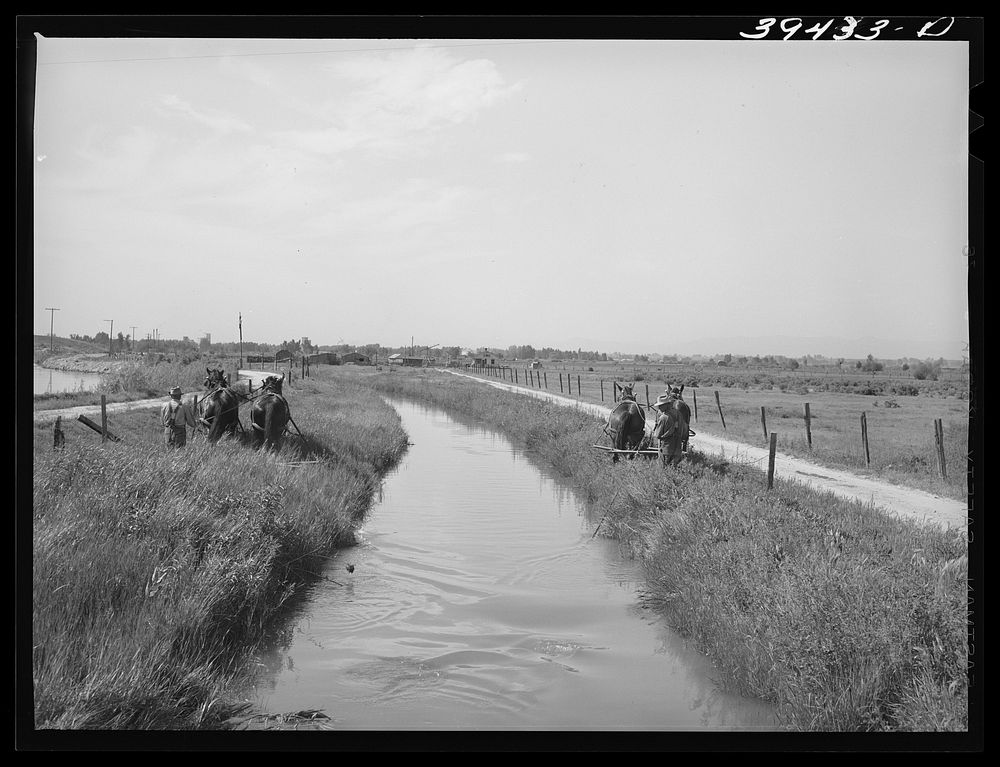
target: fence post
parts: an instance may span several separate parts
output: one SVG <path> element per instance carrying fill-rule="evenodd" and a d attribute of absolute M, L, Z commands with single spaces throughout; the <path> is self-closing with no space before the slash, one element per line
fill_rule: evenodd
<path fill-rule="evenodd" d="M 548 388 L 547 383 L 547 372 L 543 372 L 544 385 L 546 389 Z"/>
<path fill-rule="evenodd" d="M 645 385 L 645 397 L 647 406 L 651 405 L 650 404 L 649 395 L 649 387 L 648 383 L 646 384 Z"/>
<path fill-rule="evenodd" d="M 775 462 L 776 444 L 776 433 L 772 432 L 770 436 L 768 472 L 768 488 L 769 490 L 773 488 L 773 482 Z"/>
<path fill-rule="evenodd" d="M 697 401 L 696 388 L 692 392 L 693 396 L 694 414 L 696 422 L 698 421 L 698 412 Z"/>
<path fill-rule="evenodd" d="M 938 463 L 940 475 L 943 479 L 947 479 L 946 464 L 944 445 L 943 424 L 941 419 L 935 419 L 935 438 Z"/>
<path fill-rule="evenodd" d="M 804 413 L 807 436 L 808 446 L 811 450 L 812 446 L 811 425 L 810 403 L 804 403 Z"/>
<path fill-rule="evenodd" d="M 559 378 L 560 392 L 562 393 L 564 392 L 563 381 L 563 377 L 561 371 L 559 374 Z"/>
<path fill-rule="evenodd" d="M 57 450 L 63 447 L 65 443 L 65 439 L 63 431 L 61 427 L 61 416 L 57 416 L 54 427 L 53 440 L 53 449 Z"/>
<path fill-rule="evenodd" d="M 106 442 L 107 438 L 107 424 L 106 401 L 106 394 L 101 394 L 101 427 L 102 443 Z"/>
<path fill-rule="evenodd" d="M 602 404 L 605 400 L 604 393 L 604 383 L 602 378 L 600 382 L 601 394 L 601 398 Z"/>
<path fill-rule="evenodd" d="M 721 406 L 720 398 L 718 390 L 714 390 L 714 394 L 720 416 L 724 429 L 726 429 L 726 425 L 723 413 Z"/>
<path fill-rule="evenodd" d="M 618 401 L 618 385 L 616 380 L 613 380 L 613 400 L 616 404 Z"/>
<path fill-rule="evenodd" d="M 868 437 L 866 413 L 862 411 L 861 418 L 861 425 L 862 437 L 866 461 L 866 465 L 870 466 L 870 457 Z"/>
<path fill-rule="evenodd" d="M 765 410 L 765 406 L 760 406 L 760 410 L 761 422 L 764 434 L 765 439 L 767 439 L 768 435 L 766 424 Z"/>
<path fill-rule="evenodd" d="M 578 385 L 577 394 L 579 397 L 581 394 L 580 375 L 577 376 L 578 381 Z"/>

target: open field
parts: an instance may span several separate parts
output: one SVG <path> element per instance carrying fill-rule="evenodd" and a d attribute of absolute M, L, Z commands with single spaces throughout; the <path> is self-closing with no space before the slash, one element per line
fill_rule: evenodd
<path fill-rule="evenodd" d="M 465 370 L 485 378 L 513 381 L 520 385 L 571 396 L 582 401 L 613 406 L 613 382 L 634 383 L 639 402 L 654 401 L 669 383 L 686 383 L 684 398 L 698 412 L 691 429 L 765 448 L 769 446 L 760 417 L 763 406 L 767 433 L 776 432 L 778 451 L 830 466 L 957 499 L 968 498 L 969 401 L 951 393 L 954 384 L 931 381 L 902 382 L 896 379 L 849 376 L 835 377 L 840 384 L 827 390 L 805 386 L 804 373 L 780 373 L 761 378 L 760 374 L 746 373 L 737 378 L 731 373 L 708 372 L 727 385 L 705 384 L 706 373 L 690 369 L 635 368 L 601 363 L 595 365 L 546 367 L 531 372 L 522 367 L 502 372 Z M 946 477 L 941 477 L 937 467 L 934 432 L 934 419 L 943 420 Z M 849 393 L 879 389 L 886 392 L 912 385 L 920 391 L 919 395 Z M 869 447 L 867 460 L 860 426 L 862 412 L 866 417 Z M 809 403 L 812 446 L 808 441 L 804 411 L 805 403 Z"/>
<path fill-rule="evenodd" d="M 381 477 L 407 447 L 397 414 L 369 390 L 349 383 L 309 379 L 286 392 L 295 419 L 307 436 L 305 442 L 289 438 L 279 454 L 258 453 L 234 440 L 210 446 L 201 437 L 179 451 L 166 451 L 155 408 L 112 415 L 108 425 L 124 442 L 102 444 L 100 436 L 78 423 L 66 424 L 66 447 L 53 451 L 51 424 L 36 425 L 33 435 L 32 677 L 34 682 L 34 719 L 37 729 L 215 729 L 241 709 L 240 692 L 254 672 L 246 665 L 253 649 L 279 626 L 283 607 L 301 597 L 303 588 L 314 581 L 325 557 L 347 540 L 366 514 Z"/>
<path fill-rule="evenodd" d="M 597 530 L 619 540 L 645 567 L 648 580 L 645 601 L 666 616 L 671 625 L 715 661 L 725 676 L 720 683 L 745 695 L 773 702 L 785 728 L 806 731 L 964 731 L 968 726 L 968 544 L 961 532 L 907 522 L 825 493 L 778 480 L 772 492 L 763 488 L 760 471 L 698 456 L 676 468 L 664 469 L 654 462 L 634 461 L 613 464 L 590 449 L 595 419 L 583 411 L 518 396 L 426 370 L 397 370 L 381 376 L 364 374 L 380 391 L 427 401 L 480 418 L 510 435 L 569 479 L 602 515 Z"/>

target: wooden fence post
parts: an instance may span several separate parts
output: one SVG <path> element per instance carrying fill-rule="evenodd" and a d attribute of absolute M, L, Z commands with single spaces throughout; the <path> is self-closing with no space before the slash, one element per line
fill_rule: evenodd
<path fill-rule="evenodd" d="M 580 396 L 581 392 L 580 377 L 580 375 L 577 376 L 578 382 L 577 396 Z"/>
<path fill-rule="evenodd" d="M 645 385 L 645 393 L 646 405 L 648 406 L 650 405 L 649 392 L 649 387 L 648 383 L 646 384 Z"/>
<path fill-rule="evenodd" d="M 63 431 L 61 427 L 61 416 L 57 416 L 54 427 L 53 440 L 53 450 L 57 450 L 64 447 L 65 439 Z"/>
<path fill-rule="evenodd" d="M 563 377 L 561 371 L 559 374 L 559 378 L 560 392 L 562 393 L 564 392 L 563 381 Z"/>
<path fill-rule="evenodd" d="M 760 406 L 760 410 L 761 422 L 765 439 L 767 439 L 768 435 L 766 424 L 765 410 L 765 406 Z"/>
<path fill-rule="evenodd" d="M 862 437 L 866 461 L 866 465 L 870 466 L 870 457 L 867 424 L 866 413 L 862 411 L 861 418 L 861 425 Z"/>
<path fill-rule="evenodd" d="M 613 402 L 618 403 L 618 385 L 616 380 L 613 380 Z"/>
<path fill-rule="evenodd" d="M 692 391 L 693 396 L 694 414 L 696 423 L 698 420 L 698 415 L 697 398 L 696 389 Z"/>
<path fill-rule="evenodd" d="M 571 375 L 572 374 L 567 373 L 567 393 L 571 395 L 572 394 Z"/>
<path fill-rule="evenodd" d="M 605 400 L 604 391 L 604 383 L 602 378 L 600 382 L 601 394 L 601 398 L 602 404 Z"/>
<path fill-rule="evenodd" d="M 775 462 L 776 444 L 776 433 L 772 432 L 770 436 L 768 472 L 768 488 L 769 490 L 773 488 L 773 482 Z"/>
<path fill-rule="evenodd" d="M 944 445 L 943 424 L 941 419 L 935 419 L 935 438 L 937 459 L 940 475 L 943 479 L 947 479 L 946 463 Z"/>
<path fill-rule="evenodd" d="M 811 423 L 810 405 L 809 403 L 804 403 L 804 414 L 807 436 L 808 446 L 811 450 L 812 446 Z"/>
<path fill-rule="evenodd" d="M 101 397 L 101 425 L 102 443 L 106 442 L 107 438 L 107 424 L 106 401 L 106 395 L 102 394 Z"/>
<path fill-rule="evenodd" d="M 547 372 L 543 372 L 544 384 L 545 388 L 548 389 L 547 380 Z"/>
<path fill-rule="evenodd" d="M 720 398 L 718 390 L 714 390 L 714 394 L 720 416 L 724 429 L 727 429 L 723 413 L 721 406 Z"/>

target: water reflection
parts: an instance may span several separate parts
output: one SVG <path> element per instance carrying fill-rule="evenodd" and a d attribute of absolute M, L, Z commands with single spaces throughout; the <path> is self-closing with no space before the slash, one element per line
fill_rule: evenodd
<path fill-rule="evenodd" d="M 102 376 L 98 373 L 91 373 L 46 369 L 34 364 L 33 369 L 33 394 L 52 394 L 91 391 L 96 389 L 100 383 Z"/>
<path fill-rule="evenodd" d="M 380 499 L 354 546 L 331 558 L 325 576 L 290 623 L 294 628 L 262 658 L 268 672 L 257 693 L 259 707 L 273 713 L 320 708 L 344 729 L 711 729 L 771 727 L 769 708 L 719 692 L 711 680 L 712 668 L 637 603 L 642 574 L 608 540 L 593 538 L 589 510 L 562 481 L 540 469 L 530 457 L 505 437 L 480 425 L 423 405 L 392 400 L 414 445 L 381 488 Z"/>

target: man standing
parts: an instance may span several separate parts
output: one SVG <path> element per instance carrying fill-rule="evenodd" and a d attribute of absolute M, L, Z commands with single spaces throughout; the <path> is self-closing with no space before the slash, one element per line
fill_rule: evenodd
<path fill-rule="evenodd" d="M 677 400 L 670 395 L 664 394 L 659 396 L 653 407 L 659 411 L 652 435 L 658 447 L 660 461 L 664 466 L 679 463 L 683 455 L 682 446 L 683 440 L 687 435 L 688 423 L 683 413 L 677 406 Z"/>
<path fill-rule="evenodd" d="M 176 448 L 183 447 L 186 443 L 186 426 L 196 427 L 197 423 L 194 415 L 189 407 L 181 402 L 181 387 L 175 386 L 170 391 L 171 399 L 161 407 L 161 424 L 164 430 L 164 439 L 166 446 Z"/>

